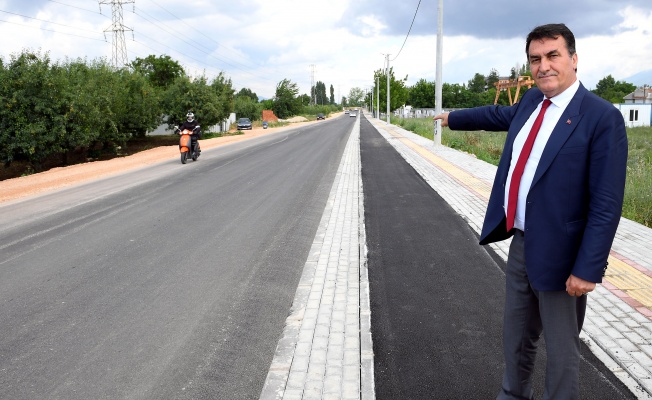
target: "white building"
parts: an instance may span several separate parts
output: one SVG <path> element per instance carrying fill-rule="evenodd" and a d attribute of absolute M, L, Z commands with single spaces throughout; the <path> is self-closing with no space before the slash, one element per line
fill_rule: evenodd
<path fill-rule="evenodd" d="M 621 111 L 627 127 L 652 126 L 652 104 L 615 104 L 613 105 Z"/>
<path fill-rule="evenodd" d="M 652 88 L 646 85 L 637 89 L 633 92 L 623 98 L 625 104 L 614 104 L 621 112 L 624 118 L 627 127 L 652 126 Z"/>

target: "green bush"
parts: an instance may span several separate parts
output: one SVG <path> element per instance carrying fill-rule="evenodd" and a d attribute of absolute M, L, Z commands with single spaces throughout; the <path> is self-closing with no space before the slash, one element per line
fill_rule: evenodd
<path fill-rule="evenodd" d="M 27 160 L 34 171 L 40 171 L 43 161 L 58 154 L 65 155 L 74 150 L 95 151 L 99 148 L 115 150 L 125 146 L 129 139 L 143 137 L 161 123 L 163 115 L 171 115 L 170 124 L 183 120 L 189 108 L 196 112 L 203 126 L 212 126 L 227 118 L 233 109 L 233 91 L 230 80 L 221 74 L 209 83 L 204 77 L 192 80 L 185 75 L 164 86 L 155 86 L 149 76 L 141 70 L 114 69 L 104 58 L 90 62 L 81 59 L 52 62 L 47 53 L 25 51 L 6 60 L 0 58 L 0 159 L 6 166 L 15 160 Z"/>

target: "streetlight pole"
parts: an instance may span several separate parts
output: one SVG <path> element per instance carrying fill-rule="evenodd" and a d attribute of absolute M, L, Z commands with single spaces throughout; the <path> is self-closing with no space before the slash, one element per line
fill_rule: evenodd
<path fill-rule="evenodd" d="M 386 121 L 388 125 L 390 122 L 390 71 L 389 62 L 390 64 L 389 58 L 390 54 L 387 54 L 386 57 L 387 63 L 387 67 L 386 71 L 387 75 L 387 105 L 386 110 L 387 108 Z"/>
<path fill-rule="evenodd" d="M 443 0 L 438 0 L 438 29 L 437 38 L 436 61 L 436 103 L 435 114 L 438 115 L 442 113 L 442 62 L 443 40 Z M 441 145 L 441 135 L 442 131 L 441 120 L 436 120 L 434 127 L 433 144 L 437 146 Z"/>
<path fill-rule="evenodd" d="M 379 87 L 379 76 L 377 76 L 376 79 L 376 100 L 377 104 L 376 111 L 376 116 L 375 116 L 378 120 L 380 117 L 379 111 L 380 113 L 379 104 L 379 94 L 380 96 Z"/>

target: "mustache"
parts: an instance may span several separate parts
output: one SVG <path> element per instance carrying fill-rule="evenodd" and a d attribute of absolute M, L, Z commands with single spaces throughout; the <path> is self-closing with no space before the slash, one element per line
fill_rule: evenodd
<path fill-rule="evenodd" d="M 544 73 L 546 74 L 541 73 L 537 74 L 537 78 L 543 78 L 547 77 L 558 76 L 558 73 L 554 72 L 549 72 L 551 73 Z"/>

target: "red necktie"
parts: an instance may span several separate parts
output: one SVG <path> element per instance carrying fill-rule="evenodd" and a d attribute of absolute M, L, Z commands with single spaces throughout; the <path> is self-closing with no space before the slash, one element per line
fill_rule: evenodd
<path fill-rule="evenodd" d="M 508 197 L 507 218 L 507 230 L 508 232 L 513 228 L 517 205 L 518 194 L 519 190 L 520 182 L 525 166 L 530 154 L 537 135 L 540 129 L 545 112 L 548 107 L 552 102 L 548 99 L 544 99 L 541 109 L 536 119 L 524 144 L 511 177 L 510 186 Z"/>

